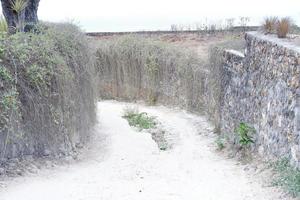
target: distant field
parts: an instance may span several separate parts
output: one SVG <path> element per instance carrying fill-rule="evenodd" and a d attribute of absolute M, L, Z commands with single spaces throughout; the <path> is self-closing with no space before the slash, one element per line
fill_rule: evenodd
<path fill-rule="evenodd" d="M 234 31 L 230 32 L 226 31 L 217 31 L 213 33 L 190 31 L 178 32 L 166 31 L 156 32 L 134 32 L 112 33 L 87 33 L 92 38 L 98 40 L 108 40 L 112 39 L 126 35 L 138 35 L 142 37 L 151 38 L 151 39 L 165 42 L 170 43 L 179 47 L 180 48 L 189 48 L 195 50 L 200 57 L 207 62 L 208 58 L 209 49 L 214 46 L 218 46 L 223 48 L 234 49 L 240 51 L 244 51 L 245 46 L 244 37 L 244 31 Z"/>
<path fill-rule="evenodd" d="M 175 31 L 149 31 L 127 32 L 97 32 L 85 33 L 94 39 L 101 40 L 107 40 L 126 35 L 136 35 L 173 44 L 182 48 L 189 48 L 195 50 L 200 57 L 205 61 L 209 60 L 208 59 L 209 49 L 212 47 L 217 46 L 221 48 L 232 49 L 237 50 L 243 52 L 245 48 L 244 33 L 248 31 L 258 31 L 260 27 L 255 26 L 251 27 L 233 27 L 230 31 L 226 30 L 197 30 Z M 300 27 L 294 26 L 289 37 L 284 40 L 295 45 L 300 45 Z"/>

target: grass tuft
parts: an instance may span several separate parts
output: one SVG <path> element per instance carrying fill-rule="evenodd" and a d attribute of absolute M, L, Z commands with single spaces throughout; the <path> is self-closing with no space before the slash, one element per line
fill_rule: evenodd
<path fill-rule="evenodd" d="M 155 117 L 148 116 L 148 114 L 144 112 L 142 112 L 140 113 L 137 109 L 133 108 L 126 108 L 124 112 L 123 118 L 127 119 L 128 122 L 130 126 L 137 127 L 140 131 L 146 129 L 151 129 L 156 127 Z"/>
<path fill-rule="evenodd" d="M 292 22 L 290 18 L 288 17 L 284 17 L 286 18 L 283 18 L 279 20 L 278 19 L 277 28 L 277 34 L 278 38 L 286 38 L 288 33 L 289 33 L 291 28 Z"/>
<path fill-rule="evenodd" d="M 262 23 L 262 28 L 266 35 L 267 34 L 274 33 L 276 31 L 276 27 L 278 22 L 278 17 L 272 16 L 274 17 L 266 17 L 264 20 L 263 25 Z"/>

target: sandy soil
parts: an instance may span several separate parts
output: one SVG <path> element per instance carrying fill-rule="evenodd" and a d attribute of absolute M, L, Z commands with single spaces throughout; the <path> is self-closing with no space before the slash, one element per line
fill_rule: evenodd
<path fill-rule="evenodd" d="M 127 121 L 121 117 L 124 107 L 128 104 L 109 101 L 98 103 L 99 122 L 95 129 L 95 137 L 91 146 L 83 156 L 84 158 L 78 163 L 59 167 L 53 170 L 44 170 L 33 176 L 25 176 L 8 182 L 5 187 L 0 190 L 0 200 L 121 200 L 275 200 L 284 199 L 276 192 L 275 188 L 263 187 L 261 181 L 251 175 L 233 160 L 225 158 L 215 153 L 212 146 L 214 139 L 212 135 L 212 128 L 205 118 L 190 114 L 180 110 L 168 109 L 164 107 L 149 107 L 139 106 L 139 111 L 145 111 L 156 117 L 170 133 L 169 138 L 174 144 L 172 149 L 165 151 L 160 151 L 150 134 L 136 131 L 128 125 Z"/>

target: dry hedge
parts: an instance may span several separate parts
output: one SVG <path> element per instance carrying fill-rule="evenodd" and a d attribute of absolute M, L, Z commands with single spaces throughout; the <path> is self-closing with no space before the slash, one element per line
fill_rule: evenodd
<path fill-rule="evenodd" d="M 213 91 L 219 91 L 210 87 L 220 87 L 216 85 L 219 74 L 213 70 L 208 61 L 201 60 L 199 56 L 191 50 L 143 37 L 134 35 L 117 37 L 115 40 L 103 40 L 98 49 L 96 55 L 97 59 L 96 64 L 100 79 L 99 88 L 100 97 L 126 100 L 130 101 L 135 100 L 145 100 L 151 104 L 160 103 L 166 105 L 179 106 L 194 112 L 205 113 L 215 112 L 217 101 L 217 96 Z"/>

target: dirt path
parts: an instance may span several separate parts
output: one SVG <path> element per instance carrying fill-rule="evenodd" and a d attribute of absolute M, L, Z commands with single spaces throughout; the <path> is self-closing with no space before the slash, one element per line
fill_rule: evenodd
<path fill-rule="evenodd" d="M 157 117 L 172 135 L 168 136 L 175 144 L 173 149 L 166 151 L 159 151 L 150 134 L 138 132 L 129 127 L 127 121 L 120 117 L 126 104 L 107 101 L 98 104 L 99 122 L 93 147 L 87 152 L 88 156 L 79 163 L 40 173 L 36 176 L 24 177 L 9 183 L 7 187 L 0 191 L 0 200 L 111 200 L 242 200 L 271 200 L 281 199 L 269 188 L 263 188 L 257 180 L 249 176 L 240 166 L 236 165 L 234 161 L 223 158 L 212 151 L 212 138 L 203 135 L 210 132 L 211 128 L 204 118 L 189 114 L 182 111 L 171 110 L 163 107 L 146 107 L 140 106 L 140 111 L 145 111 Z"/>

